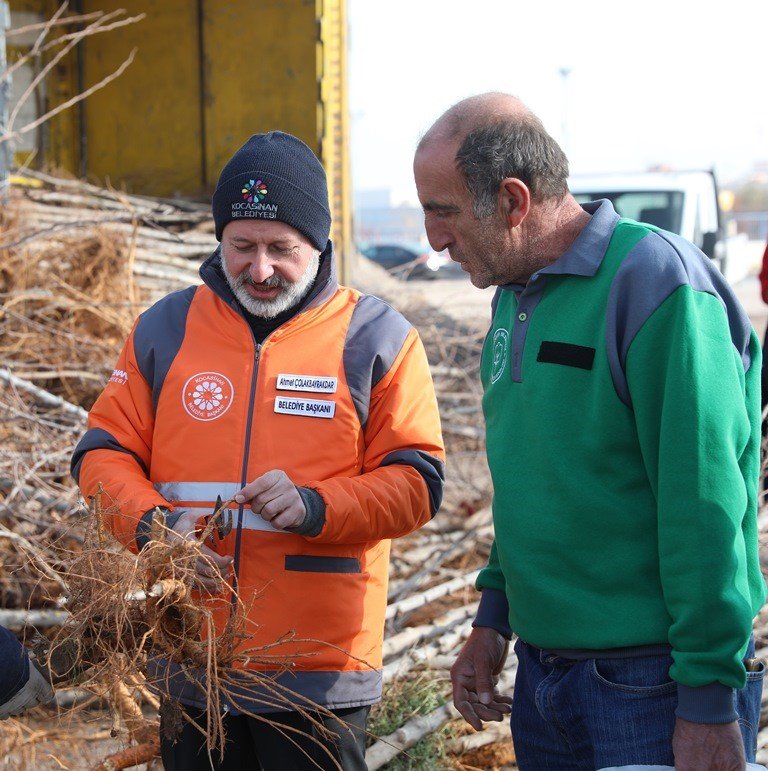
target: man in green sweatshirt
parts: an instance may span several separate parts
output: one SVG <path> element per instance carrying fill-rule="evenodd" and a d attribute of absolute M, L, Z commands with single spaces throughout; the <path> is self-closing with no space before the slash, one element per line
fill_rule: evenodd
<path fill-rule="evenodd" d="M 760 435 L 760 348 L 751 324 L 724 279 L 700 251 L 676 235 L 619 217 L 608 200 L 580 206 L 567 190 L 568 159 L 537 118 L 516 98 L 488 93 L 456 104 L 433 125 L 417 148 L 414 170 L 428 237 L 435 251 L 447 249 L 477 287 L 498 286 L 481 365 L 488 457 L 494 488 L 495 543 L 477 584 L 483 595 L 473 631 L 452 670 L 455 705 L 470 724 L 503 719 L 511 704 L 513 740 L 520 769 L 598 769 L 638 764 L 675 765 L 677 771 L 736 771 L 754 758 L 763 666 L 752 658 L 751 623 L 765 597 L 758 559 L 756 517 Z M 514 703 L 493 687 L 513 632 L 518 662 Z"/>

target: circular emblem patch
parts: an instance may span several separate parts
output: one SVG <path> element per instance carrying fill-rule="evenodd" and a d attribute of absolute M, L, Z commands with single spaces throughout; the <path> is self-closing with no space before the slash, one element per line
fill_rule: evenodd
<path fill-rule="evenodd" d="M 187 413 L 194 418 L 201 421 L 210 421 L 220 417 L 230 408 L 234 395 L 234 390 L 230 380 L 223 375 L 213 372 L 204 372 L 192 376 L 187 380 L 182 393 L 182 402 Z"/>
<path fill-rule="evenodd" d="M 509 346 L 509 335 L 506 329 L 500 328 L 495 331 L 493 338 L 492 353 L 492 360 L 491 383 L 496 383 L 503 373 L 507 363 Z"/>

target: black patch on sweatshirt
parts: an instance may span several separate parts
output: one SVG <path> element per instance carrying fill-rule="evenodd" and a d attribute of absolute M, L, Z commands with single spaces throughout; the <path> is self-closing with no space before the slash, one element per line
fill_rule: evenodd
<path fill-rule="evenodd" d="M 588 370 L 592 370 L 595 354 L 595 348 L 560 342 L 544 341 L 540 347 L 537 358 L 538 362 L 559 364 Z"/>

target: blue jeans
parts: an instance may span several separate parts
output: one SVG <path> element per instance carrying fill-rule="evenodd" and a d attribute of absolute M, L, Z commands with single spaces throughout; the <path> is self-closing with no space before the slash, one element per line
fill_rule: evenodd
<path fill-rule="evenodd" d="M 672 741 L 677 701 L 677 687 L 668 674 L 673 659 L 668 655 L 630 658 L 574 660 L 558 657 L 518 640 L 515 646 L 518 661 L 511 720 L 512 733 L 517 761 L 521 771 L 592 771 L 606 767 L 640 764 L 673 766 Z M 747 673 L 747 686 L 736 694 L 736 706 L 748 761 L 755 760 L 763 671 Z"/>

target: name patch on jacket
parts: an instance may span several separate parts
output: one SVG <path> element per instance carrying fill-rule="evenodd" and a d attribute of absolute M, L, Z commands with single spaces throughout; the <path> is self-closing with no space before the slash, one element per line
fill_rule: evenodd
<path fill-rule="evenodd" d="M 282 374 L 278 374 L 276 388 L 278 390 L 303 391 L 321 393 L 335 393 L 337 389 L 337 378 L 314 375 Z"/>
<path fill-rule="evenodd" d="M 559 364 L 588 370 L 592 369 L 596 352 L 594 348 L 561 342 L 543 341 L 540 347 L 537 358 L 538 362 Z"/>
<path fill-rule="evenodd" d="M 278 396 L 275 400 L 274 411 L 277 413 L 299 415 L 320 418 L 333 418 L 335 413 L 336 402 L 324 400 L 303 399 L 294 397 Z"/>

